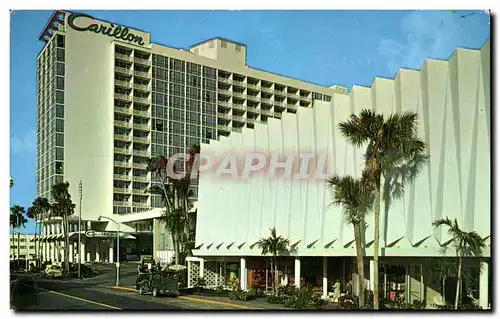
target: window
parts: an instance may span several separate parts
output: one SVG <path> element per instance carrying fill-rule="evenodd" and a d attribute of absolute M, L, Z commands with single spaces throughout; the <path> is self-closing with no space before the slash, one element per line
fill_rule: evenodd
<path fill-rule="evenodd" d="M 200 97 L 200 89 L 192 87 L 187 87 L 186 90 L 186 96 L 189 98 L 195 99 L 199 99 Z"/>
<path fill-rule="evenodd" d="M 60 48 L 58 48 L 56 52 L 57 52 L 56 55 L 57 57 L 56 58 L 58 62 L 64 62 L 65 60 L 65 50 Z"/>
<path fill-rule="evenodd" d="M 59 118 L 64 118 L 64 109 L 63 105 L 59 104 L 57 104 L 55 108 L 56 110 L 56 117 Z"/>
<path fill-rule="evenodd" d="M 56 103 L 60 103 L 63 104 L 64 102 L 64 91 L 57 90 L 56 93 Z"/>
<path fill-rule="evenodd" d="M 64 131 L 64 121 L 61 119 L 56 119 L 56 132 L 58 132 L 63 133 Z"/>
<path fill-rule="evenodd" d="M 186 112 L 186 116 L 187 120 L 188 123 L 197 124 L 201 123 L 200 122 L 200 114 L 192 112 Z"/>
<path fill-rule="evenodd" d="M 56 75 L 64 76 L 65 71 L 64 68 L 64 64 L 62 63 L 57 63 L 56 68 Z"/>
<path fill-rule="evenodd" d="M 323 98 L 324 96 L 324 101 L 330 102 L 331 100 L 331 96 L 324 95 Z"/>
<path fill-rule="evenodd" d="M 227 41 L 223 40 L 221 40 L 221 47 L 223 48 L 227 48 Z"/>
<path fill-rule="evenodd" d="M 211 139 L 215 138 L 216 134 L 215 133 L 215 129 L 209 128 L 204 128 L 206 127 L 202 128 L 202 137 L 207 139 Z"/>
<path fill-rule="evenodd" d="M 170 59 L 170 69 L 176 70 L 184 72 L 185 70 L 185 65 L 184 61 L 179 60 L 175 59 Z"/>
<path fill-rule="evenodd" d="M 206 79 L 206 77 L 203 81 L 203 86 L 205 90 L 210 90 L 215 91 L 216 89 L 216 81 L 211 79 Z"/>
<path fill-rule="evenodd" d="M 204 114 L 214 115 L 216 112 L 215 104 L 207 103 L 205 102 L 204 101 L 202 110 Z"/>
<path fill-rule="evenodd" d="M 208 67 L 204 66 L 203 69 L 203 77 L 206 78 L 215 79 L 216 77 L 216 70 L 213 68 Z"/>
<path fill-rule="evenodd" d="M 166 131 L 166 127 L 164 121 L 162 120 L 157 119 L 153 119 L 153 129 L 157 131 Z"/>
<path fill-rule="evenodd" d="M 187 85 L 189 85 L 195 87 L 200 87 L 201 85 L 201 81 L 200 77 L 193 75 L 188 74 L 186 77 Z"/>
<path fill-rule="evenodd" d="M 169 145 L 176 146 L 183 146 L 184 142 L 183 140 L 183 136 L 174 134 L 171 134 L 169 137 Z"/>
<path fill-rule="evenodd" d="M 235 49 L 237 52 L 241 52 L 241 46 L 240 45 L 236 45 L 235 48 Z"/>
<path fill-rule="evenodd" d="M 171 133 L 184 134 L 184 127 L 183 123 L 170 121 L 170 131 Z"/>
<path fill-rule="evenodd" d="M 187 65 L 187 73 L 193 74 L 196 75 L 200 75 L 201 73 L 201 66 L 193 63 L 188 62 Z"/>
<path fill-rule="evenodd" d="M 200 130 L 199 126 L 195 125 L 192 125 L 186 124 L 186 135 L 195 136 L 199 136 L 200 134 Z M 190 145 L 189 143 L 188 145 Z"/>
<path fill-rule="evenodd" d="M 170 84 L 170 94 L 180 96 L 184 96 L 184 86 L 182 85 L 171 83 Z"/>
<path fill-rule="evenodd" d="M 312 98 L 318 100 L 322 100 L 322 94 L 316 93 L 313 92 Z"/>
<path fill-rule="evenodd" d="M 173 108 L 184 109 L 184 98 L 179 97 L 175 96 L 170 96 L 170 102 L 169 106 Z"/>
<path fill-rule="evenodd" d="M 58 174 L 63 174 L 64 169 L 63 168 L 63 162 L 58 162 L 60 161 L 56 162 L 55 163 L 55 173 Z"/>
<path fill-rule="evenodd" d="M 194 111 L 199 112 L 200 110 L 200 102 L 196 100 L 187 99 L 186 102 L 186 109 L 190 111 Z"/>
<path fill-rule="evenodd" d="M 215 125 L 216 123 L 216 118 L 212 116 L 203 115 L 203 125 Z"/>
<path fill-rule="evenodd" d="M 204 101 L 209 102 L 215 102 L 216 100 L 216 96 L 215 92 L 208 91 L 204 91 L 203 98 Z"/>
<path fill-rule="evenodd" d="M 60 90 L 64 90 L 64 77 L 57 76 L 56 79 L 56 89 Z"/>
<path fill-rule="evenodd" d="M 64 147 L 64 135 L 62 134 L 57 133 L 56 135 L 55 133 L 55 145 L 58 146 Z"/>
<path fill-rule="evenodd" d="M 57 38 L 57 47 L 62 48 L 64 48 L 65 44 L 65 39 L 63 35 L 59 35 L 58 33 Z"/>
<path fill-rule="evenodd" d="M 174 71 L 170 71 L 170 82 L 181 84 L 184 84 L 184 74 L 179 72 Z"/>
<path fill-rule="evenodd" d="M 185 113 L 183 110 L 175 109 L 170 109 L 169 112 L 169 119 L 172 120 L 184 122 L 185 118 Z"/>

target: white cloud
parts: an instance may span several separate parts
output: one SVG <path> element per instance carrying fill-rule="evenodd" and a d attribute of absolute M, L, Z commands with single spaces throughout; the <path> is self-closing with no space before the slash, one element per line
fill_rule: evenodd
<path fill-rule="evenodd" d="M 478 22 L 477 16 L 473 15 L 465 19 L 461 19 L 459 14 L 454 14 L 450 11 L 417 11 L 407 14 L 402 18 L 400 26 L 402 33 L 407 36 L 405 41 L 399 41 L 389 38 L 382 38 L 379 43 L 378 52 L 387 63 L 388 70 L 393 74 L 400 68 L 408 68 L 419 69 L 425 60 L 429 58 L 447 59 L 456 48 L 465 44 L 470 37 L 474 36 L 473 33 L 469 32 L 471 25 Z"/>
<path fill-rule="evenodd" d="M 31 153 L 34 155 L 36 151 L 36 133 L 34 129 L 30 129 L 21 136 L 15 135 L 11 137 L 11 150 L 14 155 L 19 155 L 27 153 Z"/>

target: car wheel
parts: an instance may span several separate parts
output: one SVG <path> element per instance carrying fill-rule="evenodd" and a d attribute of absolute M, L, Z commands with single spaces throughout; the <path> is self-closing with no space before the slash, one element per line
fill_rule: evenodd
<path fill-rule="evenodd" d="M 153 297 L 157 297 L 158 296 L 158 292 L 157 288 L 153 288 L 152 293 Z"/>

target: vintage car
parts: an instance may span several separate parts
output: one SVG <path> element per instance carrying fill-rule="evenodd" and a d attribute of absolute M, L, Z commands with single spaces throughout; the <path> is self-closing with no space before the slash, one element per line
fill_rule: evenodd
<path fill-rule="evenodd" d="M 178 281 L 170 276 L 166 273 L 158 271 L 159 272 L 143 273 L 139 274 L 136 281 L 136 289 L 140 295 L 147 294 L 152 294 L 153 297 L 156 297 L 162 294 L 167 295 L 179 296 Z"/>
<path fill-rule="evenodd" d="M 60 265 L 52 264 L 48 265 L 46 265 L 46 267 L 42 273 L 42 277 L 49 278 L 57 278 L 62 277 L 62 270 Z"/>

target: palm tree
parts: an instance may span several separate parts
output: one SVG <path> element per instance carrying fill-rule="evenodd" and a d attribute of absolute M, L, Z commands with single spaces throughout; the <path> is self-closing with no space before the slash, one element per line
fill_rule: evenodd
<path fill-rule="evenodd" d="M 41 233 L 41 228 L 42 224 L 36 222 L 46 216 L 49 212 L 51 207 L 49 202 L 46 198 L 38 197 L 33 201 L 31 208 L 28 208 L 27 216 L 30 218 L 35 220 L 36 227 L 35 228 L 35 251 L 37 266 L 38 264 L 38 244 L 36 239 L 37 237 L 38 225 L 40 228 L 40 235 Z"/>
<path fill-rule="evenodd" d="M 65 269 L 67 273 L 69 270 L 69 239 L 68 220 L 69 216 L 74 215 L 74 210 L 76 205 L 72 203 L 71 196 L 68 190 L 70 185 L 68 181 L 63 183 L 55 184 L 52 188 L 52 195 L 54 199 L 54 203 L 51 205 L 51 216 L 58 217 L 62 218 L 62 223 L 64 238 L 65 239 L 64 250 Z"/>
<path fill-rule="evenodd" d="M 369 180 L 368 172 L 365 170 L 360 179 L 355 179 L 350 176 L 341 177 L 337 175 L 330 177 L 327 181 L 327 185 L 332 191 L 333 204 L 340 206 L 344 209 L 345 215 L 345 222 L 353 226 L 356 247 L 357 261 L 357 267 L 359 279 L 358 284 L 360 284 L 359 295 L 359 304 L 361 308 L 364 307 L 364 265 L 362 243 L 362 228 L 365 222 L 365 216 L 372 207 L 373 201 L 373 187 Z"/>
<path fill-rule="evenodd" d="M 365 156 L 365 166 L 375 187 L 374 206 L 374 236 L 374 309 L 379 309 L 379 285 L 378 280 L 380 231 L 381 178 L 393 174 L 398 167 L 405 166 L 404 174 L 396 174 L 388 179 L 393 183 L 399 178 L 399 192 L 403 191 L 404 184 L 413 181 L 422 169 L 427 158 L 425 144 L 417 135 L 417 121 L 418 117 L 416 113 L 407 111 L 400 114 L 392 114 L 386 120 L 382 114 L 377 114 L 373 111 L 365 109 L 361 111 L 360 116 L 353 114 L 347 121 L 339 123 L 340 131 L 349 143 L 357 147 L 362 147 L 367 144 Z"/>
<path fill-rule="evenodd" d="M 10 187 L 11 189 L 14 185 L 14 181 L 11 175 L 10 180 Z"/>
<path fill-rule="evenodd" d="M 17 238 L 17 265 L 19 269 L 20 263 L 19 265 L 20 247 L 20 233 L 19 229 L 24 226 L 27 221 L 27 220 L 24 216 L 25 212 L 25 208 L 21 206 L 17 205 L 11 207 L 10 212 L 10 226 L 14 229 L 18 229 Z"/>
<path fill-rule="evenodd" d="M 457 310 L 461 292 L 460 290 L 462 278 L 463 260 L 463 256 L 469 256 L 482 257 L 482 250 L 486 245 L 483 238 L 479 234 L 474 231 L 468 232 L 461 230 L 456 219 L 452 221 L 447 217 L 443 219 L 434 220 L 433 224 L 436 228 L 440 226 L 448 226 L 448 233 L 452 239 L 458 258 L 458 276 L 455 299 L 455 310 Z"/>
<path fill-rule="evenodd" d="M 274 271 L 273 294 L 276 295 L 277 293 L 278 281 L 278 277 L 277 256 L 284 251 L 288 249 L 289 241 L 281 236 L 277 236 L 275 227 L 270 230 L 270 236 L 265 238 L 260 239 L 257 243 L 257 245 L 262 251 L 262 255 L 267 255 L 265 254 L 271 253 L 274 266 Z M 300 280 L 300 278 L 296 278 L 295 280 Z"/>
<path fill-rule="evenodd" d="M 447 278 L 454 276 L 456 272 L 456 265 L 454 261 L 450 258 L 440 258 L 435 260 L 431 265 L 430 270 L 435 273 L 439 274 L 441 280 L 442 290 L 442 300 L 446 305 L 446 282 Z"/>

